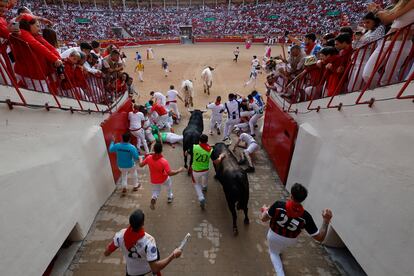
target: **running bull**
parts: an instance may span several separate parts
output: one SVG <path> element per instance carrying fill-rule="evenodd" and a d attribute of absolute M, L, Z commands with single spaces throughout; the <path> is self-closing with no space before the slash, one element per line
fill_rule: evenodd
<path fill-rule="evenodd" d="M 226 156 L 219 164 L 214 164 L 216 173 L 216 177 L 222 185 L 223 189 L 229 209 L 232 215 L 233 223 L 233 231 L 234 235 L 238 234 L 236 209 L 244 211 L 244 224 L 249 224 L 248 211 L 249 189 L 249 181 L 246 173 L 238 164 L 237 160 L 232 153 L 224 143 L 216 143 L 211 156 L 212 160 L 216 160 L 223 152 Z"/>
<path fill-rule="evenodd" d="M 189 175 L 191 171 L 192 159 L 192 151 L 193 145 L 199 143 L 199 139 L 203 131 L 203 118 L 202 111 L 198 110 L 193 110 L 195 111 L 191 111 L 191 115 L 187 126 L 183 132 L 183 144 L 184 164 L 185 168 L 188 168 Z M 188 166 L 188 155 L 190 155 L 190 166 Z"/>

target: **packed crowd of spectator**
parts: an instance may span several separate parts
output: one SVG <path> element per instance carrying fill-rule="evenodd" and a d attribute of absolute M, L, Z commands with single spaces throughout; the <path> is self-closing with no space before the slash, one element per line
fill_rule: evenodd
<path fill-rule="evenodd" d="M 331 32 L 341 21 L 345 15 L 351 24 L 357 24 L 365 11 L 367 1 L 360 0 L 356 1 L 346 0 L 332 1 L 310 0 L 298 0 L 298 1 L 266 3 L 235 4 L 230 6 L 224 3 L 217 6 L 183 6 L 162 8 L 164 7 L 128 7 L 124 10 L 122 6 L 96 6 L 82 3 L 80 8 L 78 4 L 65 3 L 64 9 L 61 5 L 42 5 L 43 1 L 27 1 L 27 5 L 32 9 L 33 13 L 51 20 L 60 40 L 67 41 L 74 41 L 94 39 L 105 39 L 116 38 L 111 27 L 123 27 L 132 37 L 141 38 L 169 36 L 179 36 L 179 27 L 185 25 L 191 25 L 195 36 L 214 35 L 279 34 L 287 30 L 296 34 L 305 34 L 311 32 L 322 33 Z M 76 18 L 84 18 L 91 21 L 88 23 L 77 23 Z"/>
<path fill-rule="evenodd" d="M 365 15 L 357 20 L 356 12 L 337 21 L 320 20 L 318 24 L 315 17 L 318 10 L 322 14 L 333 7 L 318 5 L 312 0 L 302 0 L 309 5 L 305 9 L 310 9 L 305 16 L 298 17 L 303 8 L 295 5 L 283 6 L 287 11 L 278 18 L 295 18 L 293 25 L 286 25 L 281 29 L 266 29 L 261 21 L 251 19 L 264 17 L 269 19 L 274 12 L 264 8 L 267 4 L 254 7 L 250 4 L 233 10 L 223 9 L 224 19 L 217 13 L 219 9 L 204 9 L 203 16 L 218 18 L 214 22 L 224 20 L 226 24 L 204 29 L 205 25 L 197 28 L 196 19 L 188 16 L 194 12 L 188 10 L 186 25 L 191 21 L 197 35 L 209 32 L 227 34 L 226 25 L 241 33 L 261 31 L 266 34 L 280 32 L 293 43 L 288 58 L 278 57 L 268 60 L 266 67 L 270 73 L 267 84 L 269 91 L 281 92 L 290 99 L 307 99 L 326 96 L 332 96 L 337 93 L 350 92 L 369 86 L 385 85 L 406 79 L 414 70 L 413 61 L 412 24 L 414 20 L 414 0 L 399 0 L 384 11 L 380 5 L 371 2 L 365 9 Z M 68 10 L 59 11 L 49 7 L 45 8 L 38 4 L 33 6 L 38 11 L 34 13 L 25 6 L 13 11 L 14 0 L 9 0 L 8 5 L 0 1 L 0 38 L 9 40 L 9 45 L 2 46 L 0 83 L 10 85 L 10 76 L 14 77 L 19 86 L 44 92 L 54 91 L 59 95 L 101 102 L 108 102 L 127 91 L 134 93 L 132 80 L 124 71 L 125 57 L 121 51 L 112 45 L 102 50 L 99 42 L 91 40 L 96 36 L 108 36 L 108 19 L 95 26 L 89 23 L 87 29 L 78 28 L 77 23 L 64 25 L 61 20 L 72 20 L 65 12 L 78 14 L 84 17 L 87 13 L 95 14 L 90 19 L 105 17 L 106 12 Z M 139 17 L 148 25 L 134 25 L 134 12 L 130 12 L 128 17 L 124 17 L 124 12 L 107 12 L 111 16 L 118 16 L 112 24 L 125 24 L 140 33 L 148 36 L 160 35 L 159 29 L 151 21 L 163 22 L 166 35 L 172 35 L 170 25 L 178 24 L 180 17 L 166 10 L 156 10 L 155 15 Z M 72 43 L 80 38 L 90 42 L 79 43 L 79 47 L 72 47 L 68 49 L 59 48 L 58 36 L 69 36 Z M 350 24 L 352 20 L 363 22 L 363 26 L 357 27 Z M 228 20 L 225 16 L 239 14 L 235 21 Z M 159 18 L 157 12 L 169 14 L 167 18 Z M 52 21 L 59 22 L 56 28 L 50 28 Z M 344 8 L 349 7 L 348 2 L 340 2 Z M 318 41 L 316 34 L 325 32 Z M 386 33 L 391 34 L 385 39 L 381 39 Z M 122 23 L 123 20 L 133 20 L 129 23 Z M 309 23 L 306 18 L 314 18 Z M 4 71 L 14 71 L 8 75 Z M 392 34 L 403 29 L 402 33 Z M 302 37 L 304 31 L 309 31 Z"/>

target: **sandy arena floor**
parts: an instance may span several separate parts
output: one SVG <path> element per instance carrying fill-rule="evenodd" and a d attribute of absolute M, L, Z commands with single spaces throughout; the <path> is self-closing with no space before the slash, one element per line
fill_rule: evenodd
<path fill-rule="evenodd" d="M 195 91 L 195 107 L 201 108 L 205 109 L 205 105 L 215 100 L 216 96 L 222 96 L 223 101 L 227 99 L 227 94 L 231 92 L 236 92 L 245 96 L 253 90 L 253 86 L 243 87 L 244 83 L 249 79 L 250 71 L 250 65 L 253 55 L 257 55 L 261 59 L 264 53 L 264 45 L 255 45 L 247 51 L 242 44 L 238 45 L 234 44 L 199 44 L 197 45 L 172 45 L 154 46 L 155 59 L 150 61 L 146 60 L 146 46 L 135 48 L 124 49 L 125 54 L 128 56 L 127 63 L 127 72 L 133 76 L 135 86 L 139 91 L 142 99 L 147 100 L 149 97 L 149 92 L 153 90 L 156 91 L 166 92 L 171 84 L 177 88 L 181 88 L 181 81 L 188 79 L 193 80 Z M 216 68 L 213 72 L 213 85 L 211 91 L 211 95 L 204 94 L 201 79 L 201 72 L 207 65 Z M 136 51 L 139 51 L 143 57 L 143 62 L 145 67 L 144 78 L 144 82 L 139 82 L 138 77 L 134 70 L 136 62 L 134 59 Z M 166 59 L 170 67 L 171 72 L 168 77 L 164 77 L 164 72 L 161 68 L 161 60 L 162 56 Z M 261 92 L 265 92 L 265 74 L 261 74 L 258 78 L 256 88 Z M 238 63 L 233 62 L 233 51 L 237 45 L 240 47 L 240 54 Z M 276 46 L 272 50 L 272 55 L 280 55 L 281 49 Z"/>
<path fill-rule="evenodd" d="M 221 185 L 213 178 L 214 172 L 210 173 L 206 208 L 205 212 L 200 209 L 190 177 L 183 173 L 173 177 L 174 202 L 167 205 L 166 190 L 162 191 L 154 212 L 149 208 L 151 190 L 147 168 L 139 169 L 139 180 L 143 186 L 137 193 L 128 192 L 127 197 L 121 198 L 119 189 L 114 193 L 100 211 L 88 235 L 65 275 L 100 275 L 125 275 L 125 263 L 119 250 L 108 257 L 103 256 L 104 248 L 111 240 L 115 232 L 127 226 L 129 214 L 136 208 L 141 208 L 146 215 L 145 229 L 155 237 L 162 257 L 167 256 L 179 243 L 187 232 L 192 233 L 192 238 L 185 248 L 182 258 L 175 260 L 163 271 L 163 275 L 190 275 L 194 276 L 203 275 L 232 276 L 239 275 L 252 276 L 275 275 L 267 250 L 266 234 L 268 230 L 267 224 L 262 224 L 258 219 L 260 207 L 264 204 L 269 204 L 288 195 L 281 184 L 264 150 L 260 149 L 255 155 L 256 172 L 249 175 L 250 189 L 249 211 L 250 225 L 244 227 L 242 212 L 238 213 L 239 236 L 234 237 L 232 231 L 231 216 L 227 206 Z M 195 105 L 202 108 L 218 95 L 226 96 L 230 92 L 238 92 L 245 95 L 253 89 L 242 87 L 249 76 L 250 61 L 253 55 L 261 56 L 264 51 L 264 45 L 255 45 L 248 51 L 240 44 L 241 53 L 239 63 L 234 63 L 232 52 L 236 45 L 220 44 L 201 44 L 180 46 L 154 46 L 156 60 L 144 61 L 146 68 L 143 83 L 134 82 L 141 94 L 141 99 L 148 100 L 150 90 L 166 92 L 170 84 L 178 86 L 183 79 L 191 79 L 195 81 L 196 94 Z M 296 246 L 283 253 L 282 257 L 287 275 L 341 275 L 322 246 L 314 242 L 303 233 Z M 206 64 L 215 67 L 212 95 L 204 95 L 200 79 L 201 70 Z M 174 169 L 183 165 L 181 144 L 174 149 L 167 144 L 164 148 L 164 154 Z M 128 72 L 133 72 L 135 50 L 139 50 L 144 55 L 146 47 L 125 50 L 128 57 Z M 172 71 L 166 79 L 160 65 L 160 57 L 166 57 Z M 184 119 L 180 125 L 175 127 L 177 133 L 181 133 L 187 122 L 189 116 L 180 103 Z M 264 92 L 264 75 L 260 75 L 257 86 L 260 92 Z M 212 136 L 209 141 L 212 145 L 223 137 Z M 208 130 L 208 120 L 204 120 L 205 130 Z M 274 56 L 281 49 L 273 48 Z M 257 139 L 260 143 L 260 134 Z"/>

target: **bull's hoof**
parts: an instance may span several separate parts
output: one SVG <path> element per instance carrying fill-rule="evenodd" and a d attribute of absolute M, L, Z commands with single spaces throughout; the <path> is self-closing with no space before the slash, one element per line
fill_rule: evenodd
<path fill-rule="evenodd" d="M 188 165 L 186 163 L 184 166 L 185 169 L 188 169 Z"/>
<path fill-rule="evenodd" d="M 250 224 L 250 222 L 248 218 L 245 218 L 244 221 L 245 226 L 246 225 Z"/>
<path fill-rule="evenodd" d="M 238 229 L 239 228 L 235 227 L 233 229 L 233 235 L 236 236 L 238 235 Z"/>

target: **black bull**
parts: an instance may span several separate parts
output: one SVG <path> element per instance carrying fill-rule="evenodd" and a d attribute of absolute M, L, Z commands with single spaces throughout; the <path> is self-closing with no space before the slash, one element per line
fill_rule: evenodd
<path fill-rule="evenodd" d="M 183 146 L 184 160 L 184 164 L 185 168 L 188 168 L 187 160 L 188 156 L 188 152 L 190 155 L 190 167 L 191 169 L 192 159 L 192 149 L 194 144 L 198 144 L 199 143 L 199 139 L 203 131 L 203 120 L 202 111 L 198 110 L 193 110 L 191 114 L 187 127 L 184 129 L 183 134 Z"/>
<path fill-rule="evenodd" d="M 238 164 L 236 159 L 224 143 L 218 143 L 214 146 L 211 158 L 215 161 L 223 152 L 226 156 L 219 165 L 215 165 L 216 177 L 222 185 L 226 200 L 233 219 L 233 232 L 236 236 L 238 234 L 237 221 L 237 215 L 236 210 L 243 210 L 245 215 L 244 224 L 249 224 L 248 211 L 249 189 L 249 183 L 247 174 Z"/>

